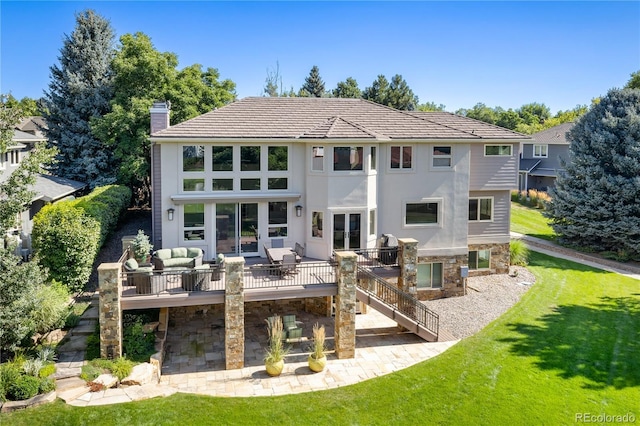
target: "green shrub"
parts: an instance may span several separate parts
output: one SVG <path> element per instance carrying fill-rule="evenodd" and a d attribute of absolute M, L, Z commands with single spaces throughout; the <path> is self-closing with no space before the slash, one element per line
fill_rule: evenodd
<path fill-rule="evenodd" d="M 84 287 L 90 276 L 94 259 L 97 253 L 100 233 L 99 225 L 95 219 L 87 216 L 80 210 L 73 207 L 70 202 L 59 202 L 44 207 L 34 218 L 32 241 L 34 253 L 40 264 L 48 268 L 50 278 L 63 283 L 73 292 L 81 291 Z"/>
<path fill-rule="evenodd" d="M 528 264 L 529 250 L 524 241 L 520 240 L 512 240 L 510 243 L 510 265 L 526 266 Z"/>
<path fill-rule="evenodd" d="M 97 358 L 90 361 L 86 364 L 82 366 L 80 378 L 88 382 L 95 380 L 99 375 L 110 372 L 113 364 L 111 360 Z"/>
<path fill-rule="evenodd" d="M 22 369 L 25 374 L 35 377 L 38 377 L 40 371 L 44 365 L 42 361 L 38 359 L 27 359 L 23 364 Z"/>
<path fill-rule="evenodd" d="M 31 314 L 32 319 L 35 332 L 43 334 L 50 331 L 63 326 L 69 311 L 69 293 L 66 287 L 60 282 L 54 281 L 49 285 L 44 285 L 37 288 L 35 294 L 35 303 L 37 307 Z"/>
<path fill-rule="evenodd" d="M 38 393 L 41 394 L 47 393 L 52 391 L 56 389 L 56 384 L 55 379 L 49 377 L 40 378 L 39 386 L 39 390 Z"/>
<path fill-rule="evenodd" d="M 8 399 L 17 401 L 22 400 L 28 399 L 38 394 L 40 386 L 40 379 L 36 377 L 27 375 L 21 375 L 16 378 L 12 385 L 9 388 Z"/>
<path fill-rule="evenodd" d="M 155 334 L 152 332 L 144 333 L 143 328 L 143 319 L 138 317 L 135 320 L 127 319 L 126 323 L 123 319 L 123 350 L 127 357 L 135 361 L 146 362 L 155 351 Z"/>
<path fill-rule="evenodd" d="M 113 361 L 112 365 L 110 370 L 112 375 L 116 376 L 120 381 L 131 374 L 132 369 L 135 363 L 125 357 L 121 357 Z"/>
<path fill-rule="evenodd" d="M 130 188 L 111 185 L 97 188 L 89 194 L 76 200 L 55 203 L 44 207 L 34 218 L 32 237 L 34 253 L 42 265 L 48 268 L 50 278 L 62 282 L 73 292 L 78 292 L 83 289 L 91 273 L 92 266 L 100 248 L 110 233 L 115 227 L 121 214 L 129 205 L 131 194 Z"/>
<path fill-rule="evenodd" d="M 38 373 L 38 377 L 42 378 L 46 378 L 50 376 L 56 372 L 56 367 L 54 363 L 50 363 L 43 366 Z"/>
<path fill-rule="evenodd" d="M 97 324 L 95 329 L 93 333 L 87 337 L 86 347 L 85 354 L 85 359 L 90 360 L 97 359 L 95 358 L 100 358 L 100 337 L 99 324 Z"/>
<path fill-rule="evenodd" d="M 15 382 L 21 375 L 21 367 L 13 362 L 7 362 L 7 363 L 0 365 L 0 401 L 5 401 L 9 399 L 11 386 L 12 387 Z"/>

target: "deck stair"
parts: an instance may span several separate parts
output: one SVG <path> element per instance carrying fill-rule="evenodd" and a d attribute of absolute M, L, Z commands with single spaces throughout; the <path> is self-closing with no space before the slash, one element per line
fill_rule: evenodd
<path fill-rule="evenodd" d="M 409 331 L 428 341 L 434 342 L 439 340 L 439 319 L 438 314 L 430 310 L 415 297 L 394 286 L 364 267 L 358 265 L 358 284 L 356 290 L 356 299 L 368 305 L 390 318 Z"/>

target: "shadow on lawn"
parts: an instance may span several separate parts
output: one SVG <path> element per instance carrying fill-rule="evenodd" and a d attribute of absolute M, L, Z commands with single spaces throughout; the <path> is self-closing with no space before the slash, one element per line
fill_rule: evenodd
<path fill-rule="evenodd" d="M 640 295 L 635 294 L 630 297 L 602 297 L 599 303 L 585 306 L 577 305 L 565 305 L 554 308 L 552 312 L 538 319 L 535 324 L 513 323 L 508 325 L 510 329 L 521 336 L 501 340 L 512 343 L 511 352 L 517 355 L 535 357 L 539 360 L 535 363 L 540 369 L 556 371 L 563 378 L 583 377 L 587 381 L 583 386 L 590 389 L 600 389 L 611 386 L 617 389 L 640 386 L 640 306 Z"/>

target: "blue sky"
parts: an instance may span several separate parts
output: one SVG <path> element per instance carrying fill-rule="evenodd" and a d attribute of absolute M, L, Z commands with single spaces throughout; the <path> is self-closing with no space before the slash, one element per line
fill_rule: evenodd
<path fill-rule="evenodd" d="M 117 36 L 140 31 L 150 36 L 157 50 L 177 53 L 181 67 L 195 63 L 218 68 L 222 77 L 236 82 L 238 97 L 261 96 L 268 70 L 279 64 L 284 86 L 298 90 L 313 65 L 317 65 L 328 90 L 351 75 L 363 90 L 380 75 L 402 74 L 421 102 L 443 103 L 448 111 L 471 107 L 480 101 L 491 107 L 516 108 L 531 102 L 545 103 L 553 113 L 587 103 L 614 87 L 622 87 L 634 71 L 640 70 L 640 2 L 362 2 L 308 2 L 116 1 L 110 2 L 88 1 L 1 1 L 0 6 L 0 92 L 39 98 L 50 81 L 49 67 L 57 62 L 64 35 L 73 32 L 76 13 L 91 7 L 110 21 Z"/>

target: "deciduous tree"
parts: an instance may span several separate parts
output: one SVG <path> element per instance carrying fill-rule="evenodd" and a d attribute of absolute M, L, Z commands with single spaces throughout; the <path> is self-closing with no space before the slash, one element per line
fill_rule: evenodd
<path fill-rule="evenodd" d="M 601 251 L 614 251 L 619 258 L 637 258 L 640 254 L 640 163 L 640 89 L 612 89 L 598 104 L 594 104 L 589 111 L 579 119 L 568 135 L 570 142 L 570 162 L 566 164 L 566 172 L 559 175 L 555 187 L 551 191 L 552 200 L 546 213 L 551 219 L 551 225 L 564 242 Z"/>
<path fill-rule="evenodd" d="M 51 79 L 46 97 L 48 111 L 44 115 L 48 128 L 46 132 L 50 145 L 58 148 L 57 161 L 53 168 L 57 175 L 89 183 L 91 188 L 115 181 L 112 151 L 93 135 L 90 125 L 91 118 L 100 117 L 109 112 L 109 103 L 113 96 L 112 75 L 110 64 L 114 53 L 114 33 L 109 21 L 92 11 L 88 10 L 76 15 L 76 27 L 70 35 L 65 37 L 59 58 L 60 65 L 54 65 L 50 68 Z"/>

